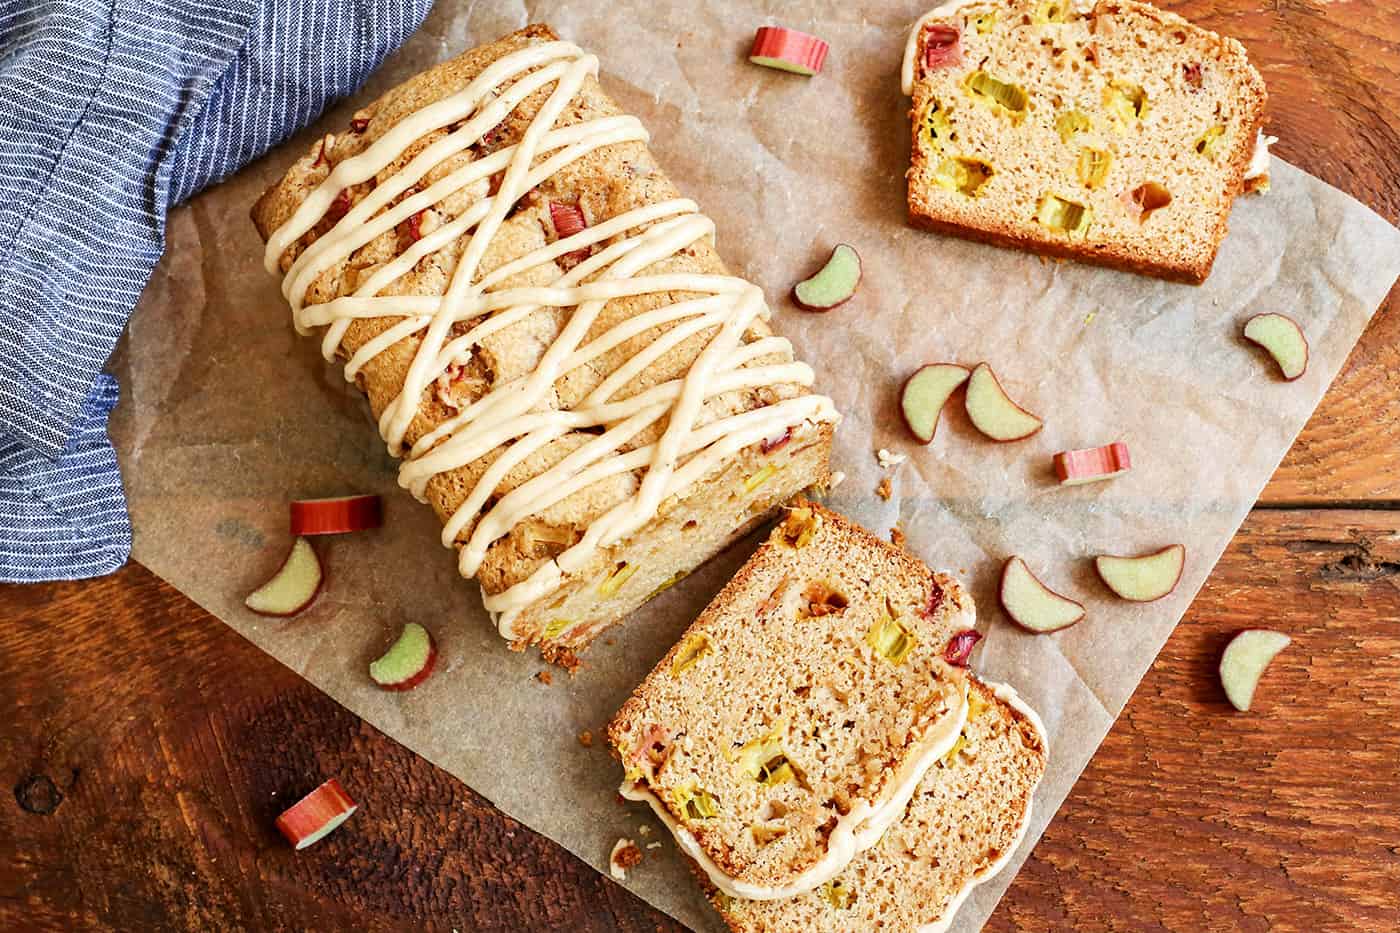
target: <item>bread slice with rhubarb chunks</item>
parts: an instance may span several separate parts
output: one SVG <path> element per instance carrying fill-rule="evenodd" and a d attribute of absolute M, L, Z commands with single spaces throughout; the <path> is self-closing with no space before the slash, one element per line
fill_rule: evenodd
<path fill-rule="evenodd" d="M 908 175 L 908 207 L 913 225 L 991 243 L 1192 283 L 1206 279 L 1226 230 L 1233 199 L 1243 188 L 1264 119 L 1266 88 L 1241 44 L 1136 0 L 1027 0 L 954 2 L 922 17 L 909 36 L 903 73 L 904 91 L 912 97 L 912 163 Z"/>
<path fill-rule="evenodd" d="M 990 684 L 969 677 L 968 717 L 955 748 L 925 775 L 900 821 L 888 830 L 878 844 L 856 856 L 842 873 L 813 892 L 780 902 L 735 899 L 711 887 L 710 898 L 734 933 L 851 933 L 878 930 L 888 933 L 940 933 L 948 928 L 961 904 L 976 886 L 990 879 L 1011 860 L 1029 825 L 1033 794 L 1047 766 L 1048 746 L 1044 728 L 1036 713 L 1007 686 Z"/>
<path fill-rule="evenodd" d="M 798 499 L 765 542 L 638 688 L 609 726 L 609 744 L 626 769 L 622 796 L 648 803 L 713 885 L 730 896 L 755 899 L 789 898 L 822 886 L 898 819 L 921 777 L 955 745 L 967 713 L 966 671 L 944 659 L 949 640 L 975 622 L 973 601 L 957 582 L 826 508 Z"/>
<path fill-rule="evenodd" d="M 769 328 L 758 288 L 731 275 L 713 246 L 712 225 L 673 185 L 646 145 L 646 131 L 602 89 L 596 58 L 539 23 L 452 58 L 399 85 L 355 114 L 345 130 L 318 140 L 253 207 L 253 221 L 268 243 L 268 268 L 280 270 L 298 329 L 313 336 L 365 394 L 389 450 L 403 458 L 399 482 L 435 510 L 464 577 L 477 579 L 498 631 L 516 648 L 537 644 L 547 658 L 570 667 L 590 640 L 769 516 L 798 491 L 827 483 L 834 407 L 810 388 L 815 376 Z"/>

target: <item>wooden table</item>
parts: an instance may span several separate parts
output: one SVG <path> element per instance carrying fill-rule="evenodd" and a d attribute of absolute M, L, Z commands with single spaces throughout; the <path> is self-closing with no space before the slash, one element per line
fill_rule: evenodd
<path fill-rule="evenodd" d="M 676 925 L 551 843 L 498 812 L 463 785 L 365 725 L 138 565 L 103 580 L 0 590 L 0 784 L 0 929 L 235 929 L 673 930 Z M 990 929 L 1397 931 L 1400 922 L 1400 452 L 1400 291 L 1394 292 L 1006 897 Z M 1192 0 L 1166 5 L 1245 42 L 1269 85 L 1278 154 L 1368 203 L 1395 223 L 1400 210 L 1400 6 L 1337 0 Z M 353 789 L 366 806 L 353 829 L 295 855 L 272 829 L 276 812 L 323 774 L 370 773 L 374 781 Z M 1213 671 L 1224 641 L 1238 627 L 1282 628 L 1296 641 L 1272 666 L 1251 715 L 1233 714 Z"/>

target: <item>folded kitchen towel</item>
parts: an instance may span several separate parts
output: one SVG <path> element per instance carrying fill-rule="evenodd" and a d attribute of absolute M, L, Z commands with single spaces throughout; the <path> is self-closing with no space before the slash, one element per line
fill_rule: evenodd
<path fill-rule="evenodd" d="M 132 540 L 117 465 L 106 434 L 106 416 L 117 400 L 116 384 L 100 372 L 163 249 L 166 210 L 233 172 L 315 118 L 334 99 L 351 91 L 422 22 L 432 0 L 0 0 L 0 582 L 89 577 L 112 571 L 125 562 Z"/>

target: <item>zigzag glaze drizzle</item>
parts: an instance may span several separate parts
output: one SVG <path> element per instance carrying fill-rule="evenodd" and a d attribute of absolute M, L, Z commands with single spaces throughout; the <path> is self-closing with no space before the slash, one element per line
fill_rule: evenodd
<path fill-rule="evenodd" d="M 369 193 L 293 261 L 281 284 L 300 334 L 323 326 L 322 354 L 333 360 L 351 323 L 358 318 L 396 317 L 402 320 L 356 350 L 344 367 L 349 381 L 374 357 L 404 338 L 422 335 L 400 393 L 382 412 L 378 426 L 391 454 L 403 457 L 398 482 L 421 500 L 432 477 L 467 465 L 500 445 L 509 445 L 480 478 L 443 528 L 442 543 L 449 548 L 514 466 L 566 432 L 600 426 L 605 430 L 553 466 L 500 498 L 481 516 L 459 551 L 459 571 L 473 578 L 492 543 L 523 520 L 593 483 L 624 472 L 646 470 L 637 492 L 593 521 L 579 541 L 513 586 L 482 598 L 504 637 L 519 638 L 513 624 L 524 608 L 559 588 L 565 575 L 650 522 L 664 498 L 683 490 L 740 449 L 803 423 L 835 422 L 839 417 L 828 398 L 807 394 L 695 426 L 705 400 L 723 392 L 783 384 L 812 385 L 811 367 L 797 361 L 740 368 L 758 357 L 792 354 L 789 342 L 773 335 L 743 345 L 741 336 L 766 309 L 760 289 L 735 276 L 638 273 L 713 233 L 713 224 L 686 198 L 637 208 L 540 248 L 476 278 L 482 256 L 515 202 L 564 166 L 601 147 L 650 137 L 630 115 L 602 118 L 554 129 L 558 117 L 599 63 L 570 42 L 531 45 L 495 61 L 460 91 L 409 115 L 360 153 L 339 163 L 268 240 L 264 265 L 275 274 L 284 252 L 325 217 L 342 190 L 371 179 L 425 135 L 465 120 Z M 463 365 L 481 340 L 545 307 L 575 309 L 532 373 L 500 384 L 404 450 L 404 439 L 426 389 L 454 364 Z M 377 269 L 352 295 L 306 306 L 307 289 L 325 270 L 425 208 L 466 189 L 481 199 Z M 517 144 L 474 160 L 392 207 L 388 205 L 443 161 L 477 143 L 527 96 L 553 84 L 553 89 Z M 549 409 L 543 401 L 558 377 L 645 331 L 667 323 L 671 328 L 621 366 L 570 410 Z M 424 258 L 462 237 L 469 239 L 443 296 L 378 294 Z M 619 401 L 612 397 L 661 355 L 691 336 L 714 327 L 717 331 L 683 376 Z M 583 343 L 604 304 L 612 298 L 680 290 L 705 296 L 646 310 Z M 487 290 L 512 276 L 612 238 L 618 238 L 546 286 Z M 623 453 L 621 446 L 663 418 L 667 427 L 655 442 Z M 448 341 L 451 325 L 479 318 L 469 331 Z M 505 172 L 494 196 L 488 193 L 488 179 Z"/>

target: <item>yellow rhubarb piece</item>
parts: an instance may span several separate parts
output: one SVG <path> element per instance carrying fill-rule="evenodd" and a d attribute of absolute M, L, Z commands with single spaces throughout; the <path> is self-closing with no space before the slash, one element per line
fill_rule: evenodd
<path fill-rule="evenodd" d="M 1036 217 L 1038 222 L 1049 229 L 1073 235 L 1083 234 L 1089 227 L 1091 212 L 1086 206 L 1054 195 L 1045 195 L 1038 206 Z"/>
<path fill-rule="evenodd" d="M 975 197 L 984 184 L 992 177 L 993 171 L 989 165 L 976 159 L 962 158 L 944 158 L 935 171 L 934 180 L 939 186 L 966 196 Z"/>

